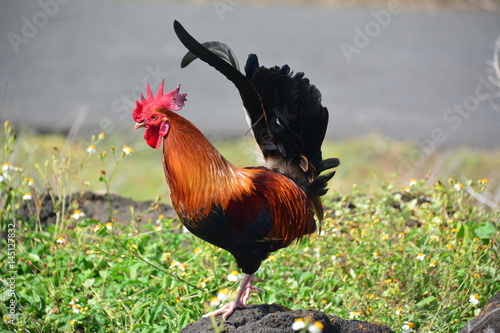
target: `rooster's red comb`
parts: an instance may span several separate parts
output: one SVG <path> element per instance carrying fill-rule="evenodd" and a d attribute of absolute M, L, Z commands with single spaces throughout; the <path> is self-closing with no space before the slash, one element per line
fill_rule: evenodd
<path fill-rule="evenodd" d="M 156 97 L 154 96 L 148 83 L 146 85 L 147 100 L 142 93 L 140 102 L 136 100 L 136 108 L 133 112 L 133 117 L 136 122 L 140 122 L 142 117 L 143 113 L 148 112 L 155 110 L 165 109 L 173 111 L 179 111 L 184 105 L 186 98 L 187 94 L 179 94 L 180 85 L 175 89 L 171 91 L 166 94 L 163 93 L 164 87 L 164 82 L 163 80 L 159 87 Z"/>

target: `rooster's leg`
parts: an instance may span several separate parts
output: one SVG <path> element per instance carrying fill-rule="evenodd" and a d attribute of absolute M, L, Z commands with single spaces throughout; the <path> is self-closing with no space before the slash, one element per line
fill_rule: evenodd
<path fill-rule="evenodd" d="M 263 282 L 263 280 L 257 278 L 252 274 L 245 274 L 239 286 L 236 300 L 228 303 L 219 309 L 213 312 L 204 315 L 203 317 L 215 316 L 223 314 L 223 319 L 226 319 L 238 308 L 246 307 L 249 298 L 252 291 L 262 292 L 262 290 L 253 285 L 252 282 Z"/>
<path fill-rule="evenodd" d="M 252 282 L 263 282 L 265 281 L 256 277 L 252 274 L 250 280 L 242 292 L 243 281 L 238 290 L 239 291 L 238 295 L 242 294 L 240 298 L 242 303 L 246 305 L 250 296 L 252 291 L 255 291 L 261 293 L 263 292 L 263 290 L 253 285 Z M 244 277 L 249 276 L 248 274 Z"/>

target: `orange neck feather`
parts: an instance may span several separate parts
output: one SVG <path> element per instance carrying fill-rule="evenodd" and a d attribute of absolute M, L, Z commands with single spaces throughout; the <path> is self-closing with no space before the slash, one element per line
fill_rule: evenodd
<path fill-rule="evenodd" d="M 172 202 L 177 211 L 196 215 L 199 211 L 208 214 L 213 204 L 218 205 L 225 209 L 228 205 L 230 200 L 239 199 L 242 195 L 250 193 L 254 188 L 251 174 L 234 166 L 223 157 L 216 149 L 192 123 L 175 113 L 167 112 L 170 119 L 170 130 L 164 141 L 164 155 L 163 153 L 165 175 L 170 188 Z"/>

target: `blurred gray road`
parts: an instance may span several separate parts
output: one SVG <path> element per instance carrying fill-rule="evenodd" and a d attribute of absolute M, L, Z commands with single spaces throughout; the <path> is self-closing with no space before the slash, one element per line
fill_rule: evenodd
<path fill-rule="evenodd" d="M 209 136 L 242 137 L 247 129 L 237 91 L 222 75 L 201 62 L 195 62 L 185 70 L 178 67 L 185 50 L 174 34 L 172 24 L 176 18 L 200 41 L 219 40 L 230 45 L 243 65 L 249 52 L 258 53 L 262 65 L 288 64 L 296 71 L 303 71 L 322 92 L 324 104 L 331 112 L 328 136 L 332 138 L 350 137 L 375 132 L 393 138 L 417 141 L 422 147 L 466 145 L 479 148 L 500 146 L 500 93 L 491 83 L 489 61 L 493 58 L 495 41 L 500 34 L 500 15 L 496 13 L 443 10 L 432 12 L 410 10 L 403 7 L 351 8 L 309 6 L 250 5 L 237 0 L 221 0 L 204 4 L 168 1 L 80 1 L 58 0 L 20 1 L 0 0 L 0 82 L 2 94 L 0 117 L 44 131 L 67 130 L 74 124 L 85 135 L 132 128 L 131 112 L 135 101 L 147 81 L 155 88 L 164 77 L 167 89 L 172 90 L 181 82 L 183 92 L 188 92 L 188 102 L 181 112 Z"/>

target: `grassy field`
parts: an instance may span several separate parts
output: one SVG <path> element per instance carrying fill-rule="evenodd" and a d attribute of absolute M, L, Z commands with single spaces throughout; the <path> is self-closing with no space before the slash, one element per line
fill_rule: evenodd
<path fill-rule="evenodd" d="M 67 193 L 87 189 L 99 192 L 107 191 L 105 184 L 99 181 L 101 170 L 114 173 L 110 188 L 112 192 L 138 200 L 154 200 L 158 194 L 168 203 L 168 194 L 161 162 L 161 151 L 152 149 L 146 145 L 141 132 L 125 132 L 101 139 L 96 138 L 94 143 L 89 137 L 70 141 L 62 135 L 31 135 L 21 132 L 14 145 L 12 154 L 9 161 L 24 169 L 24 175 L 37 180 L 37 186 L 41 191 L 49 187 L 59 190 L 63 186 Z M 496 150 L 478 150 L 463 148 L 435 152 L 429 155 L 416 145 L 410 142 L 400 142 L 377 136 L 368 136 L 338 142 L 326 141 L 323 146 L 323 157 L 340 157 L 341 165 L 329 186 L 343 193 L 350 192 L 354 184 L 371 192 L 377 192 L 382 184 L 391 183 L 398 188 L 403 189 L 411 179 L 425 179 L 430 183 L 451 177 L 461 180 L 471 179 L 475 180 L 485 178 L 489 180 L 486 196 L 493 201 L 500 203 L 500 174 L 497 169 L 500 164 L 500 147 Z M 214 144 L 227 159 L 238 166 L 248 166 L 261 165 L 256 157 L 257 147 L 253 138 L 249 134 L 246 138 L 229 141 L 214 141 Z M 58 168 L 53 165 L 52 161 L 64 160 L 68 156 L 68 162 L 65 168 L 67 180 L 55 186 L 54 182 L 57 178 Z M 111 153 L 111 148 L 116 147 L 115 155 L 119 156 L 124 145 L 131 146 L 134 154 L 117 164 Z M 90 154 L 87 150 L 92 143 L 95 147 L 95 152 Z"/>
<path fill-rule="evenodd" d="M 149 149 L 139 133 L 70 141 L 60 136 L 16 135 L 7 123 L 1 134 L 1 192 L 2 252 L 0 256 L 2 275 L 0 330 L 27 332 L 176 332 L 232 295 L 240 275 L 233 258 L 227 253 L 206 243 L 183 231 L 177 220 L 160 217 L 137 226 L 133 210 L 126 226 L 118 221 L 95 221 L 84 216 L 73 206 L 66 212 L 58 197 L 85 190 L 116 193 L 139 200 L 161 197 L 163 202 L 168 200 L 159 151 Z M 378 136 L 325 144 L 325 156 L 339 156 L 341 164 L 324 201 L 327 215 L 321 233 L 275 253 L 264 263 L 257 276 L 267 281 L 258 285 L 265 290 L 250 301 L 254 303 L 279 303 L 291 308 L 317 309 L 343 317 L 382 323 L 399 333 L 409 329 L 420 332 L 455 332 L 477 314 L 488 298 L 500 290 L 498 179 L 499 151 L 475 151 L 463 149 L 426 155 L 410 143 L 393 142 Z M 17 218 L 16 211 L 25 200 L 31 200 L 48 189 L 56 202 L 57 223 L 49 226 Z M 249 139 L 236 142 L 217 142 L 217 148 L 237 165 L 255 165 L 254 145 Z"/>

